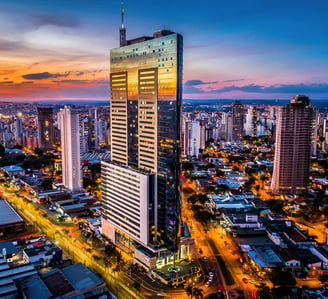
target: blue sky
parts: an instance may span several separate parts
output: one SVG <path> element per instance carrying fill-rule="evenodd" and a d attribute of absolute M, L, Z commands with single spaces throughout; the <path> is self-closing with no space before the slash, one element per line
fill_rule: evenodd
<path fill-rule="evenodd" d="M 278 1 L 266 0 L 206 1 L 170 1 L 163 2 L 144 0 L 135 1 L 125 0 L 125 21 L 128 39 L 150 34 L 164 28 L 181 33 L 184 37 L 184 98 L 189 99 L 251 98 L 262 99 L 288 99 L 297 93 L 304 93 L 315 99 L 328 99 L 328 35 L 325 30 L 328 26 L 328 0 L 298 1 L 294 0 Z M 0 0 L 0 100 L 49 99 L 108 99 L 109 49 L 118 46 L 121 1 L 97 0 L 90 1 L 64 0 L 49 1 L 31 0 Z"/>

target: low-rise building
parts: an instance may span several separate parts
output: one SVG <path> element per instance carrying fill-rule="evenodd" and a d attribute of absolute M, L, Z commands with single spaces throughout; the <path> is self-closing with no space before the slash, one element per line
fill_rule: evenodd
<path fill-rule="evenodd" d="M 36 266 L 44 266 L 50 264 L 50 263 L 55 264 L 60 263 L 62 260 L 62 249 L 55 244 L 52 243 L 48 241 L 44 241 L 40 240 L 38 241 L 30 244 L 25 248 L 23 250 L 23 259 L 25 263 L 30 263 L 35 265 Z"/>
<path fill-rule="evenodd" d="M 2 171 L 3 171 L 11 177 L 11 178 L 15 176 L 15 177 L 24 176 L 25 174 L 25 170 L 19 166 L 15 165 L 9 165 L 11 166 L 6 166 L 2 167 Z"/>
<path fill-rule="evenodd" d="M 60 269 L 54 269 L 40 275 L 34 275 L 18 282 L 24 298 L 29 299 L 40 298 L 44 299 L 57 298 L 100 298 L 103 294 L 104 298 L 108 298 L 109 292 L 104 281 L 90 269 L 80 263 L 79 263 Z"/>
<path fill-rule="evenodd" d="M 25 231 L 27 226 L 26 225 L 25 221 L 23 219 L 6 200 L 1 200 L 0 198 L 0 237 L 9 236 L 7 235 L 16 234 Z"/>

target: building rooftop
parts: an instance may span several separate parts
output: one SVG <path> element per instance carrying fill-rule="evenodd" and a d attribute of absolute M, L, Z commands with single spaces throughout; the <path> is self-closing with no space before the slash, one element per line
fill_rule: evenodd
<path fill-rule="evenodd" d="M 135 44 L 149 40 L 155 39 L 158 38 L 169 35 L 173 34 L 175 33 L 169 30 L 161 30 L 156 32 L 154 32 L 152 37 L 150 36 L 144 36 L 129 40 L 127 40 L 127 45 L 130 45 Z"/>
<path fill-rule="evenodd" d="M 0 254 L 4 253 L 3 252 L 4 247 L 6 251 L 6 255 L 10 255 L 15 254 L 18 252 L 18 249 L 14 246 L 12 242 L 1 242 L 0 245 Z"/>
<path fill-rule="evenodd" d="M 26 278 L 23 280 L 19 282 L 20 287 L 27 299 L 40 298 L 44 298 L 44 299 L 48 298 L 52 298 L 52 294 L 49 290 L 46 285 L 40 277 L 40 276 L 36 274 Z"/>
<path fill-rule="evenodd" d="M 104 283 L 104 281 L 92 271 L 81 263 L 77 263 L 64 268 L 62 271 L 67 280 L 68 280 L 75 289 L 83 289 L 90 288 L 90 287 Z"/>
<path fill-rule="evenodd" d="M 15 165 L 11 165 L 9 166 L 5 166 L 1 168 L 8 173 L 12 172 L 23 171 L 25 170 L 19 166 Z"/>
<path fill-rule="evenodd" d="M 6 200 L 0 200 L 0 225 L 4 225 L 12 223 L 21 222 L 25 221 L 23 219 L 13 208 Z"/>
<path fill-rule="evenodd" d="M 55 297 L 64 295 L 70 292 L 74 291 L 74 287 L 72 285 L 58 268 L 53 270 L 46 273 L 42 276 L 44 282 L 47 287 L 53 295 Z"/>

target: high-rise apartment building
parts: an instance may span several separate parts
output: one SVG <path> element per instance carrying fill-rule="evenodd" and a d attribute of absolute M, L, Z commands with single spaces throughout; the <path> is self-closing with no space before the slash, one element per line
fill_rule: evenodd
<path fill-rule="evenodd" d="M 232 141 L 241 141 L 244 135 L 244 107 L 239 100 L 232 103 Z"/>
<path fill-rule="evenodd" d="M 111 103 L 110 112 L 111 161 L 102 163 L 103 206 L 102 225 L 104 234 L 117 243 L 129 248 L 141 246 L 155 251 L 162 246 L 174 251 L 178 248 L 179 240 L 180 210 L 179 183 L 180 114 L 182 95 L 182 35 L 166 30 L 155 32 L 152 37 L 146 36 L 126 41 L 125 36 L 125 29 L 123 25 L 120 31 L 120 47 L 110 51 L 110 66 Z"/>
<path fill-rule="evenodd" d="M 54 127 L 53 112 L 53 108 L 49 107 L 37 107 L 38 117 L 38 147 L 42 149 L 52 149 L 55 141 L 54 140 Z"/>
<path fill-rule="evenodd" d="M 21 146 L 22 142 L 23 130 L 23 125 L 22 120 L 18 115 L 14 117 L 13 118 L 12 127 L 12 131 L 14 135 L 14 140 L 15 144 L 20 144 Z"/>
<path fill-rule="evenodd" d="M 67 106 L 60 110 L 59 114 L 61 137 L 62 165 L 62 180 L 65 187 L 70 190 L 75 191 L 79 191 L 81 188 L 81 178 L 80 155 L 80 139 L 79 116 L 79 111 L 73 107 Z"/>
<path fill-rule="evenodd" d="M 312 106 L 308 97 L 303 95 L 298 95 L 291 99 L 288 105 L 279 108 L 277 118 L 276 139 L 275 148 L 274 167 L 271 186 L 272 190 L 276 193 L 285 194 L 296 194 L 297 192 L 306 188 L 308 184 L 310 163 L 311 147 L 314 141 L 313 135 L 315 124 L 316 109 Z"/>
<path fill-rule="evenodd" d="M 200 150 L 205 148 L 205 138 L 201 138 L 205 136 L 205 127 L 203 123 L 201 121 L 197 120 L 188 120 L 184 122 L 184 137 L 183 135 L 184 143 L 184 154 L 187 156 L 193 156 L 198 157 Z"/>
<path fill-rule="evenodd" d="M 256 130 L 257 126 L 257 114 L 256 107 L 250 106 L 248 109 L 246 116 L 245 127 L 245 135 L 252 136 L 256 136 L 257 134 Z"/>
<path fill-rule="evenodd" d="M 88 114 L 88 129 L 89 127 L 88 136 L 88 150 L 94 150 L 98 148 L 99 144 L 98 122 L 98 113 L 96 108 L 90 108 Z"/>

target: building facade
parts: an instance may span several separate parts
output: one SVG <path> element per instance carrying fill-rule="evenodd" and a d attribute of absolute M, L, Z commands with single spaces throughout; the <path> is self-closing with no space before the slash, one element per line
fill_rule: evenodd
<path fill-rule="evenodd" d="M 244 135 L 244 107 L 239 100 L 232 103 L 232 141 L 241 141 Z"/>
<path fill-rule="evenodd" d="M 38 117 L 38 147 L 42 149 L 52 149 L 55 142 L 54 137 L 54 127 L 53 112 L 53 108 L 49 107 L 37 107 Z"/>
<path fill-rule="evenodd" d="M 62 161 L 62 180 L 65 187 L 70 190 L 75 191 L 79 191 L 81 188 L 81 178 L 80 155 L 80 139 L 79 116 L 79 111 L 73 107 L 65 106 L 59 113 L 61 137 Z"/>
<path fill-rule="evenodd" d="M 205 135 L 205 127 L 200 120 L 188 120 L 184 122 L 185 129 L 184 127 L 184 154 L 187 156 L 191 156 L 198 157 L 200 150 L 205 148 L 205 138 L 201 137 Z"/>
<path fill-rule="evenodd" d="M 112 239 L 116 244 L 124 236 L 127 245 L 137 242 L 143 246 L 154 249 L 164 246 L 172 250 L 177 250 L 179 242 L 180 208 L 179 185 L 180 117 L 182 94 L 182 35 L 166 30 L 155 32 L 152 37 L 141 37 L 130 41 L 121 40 L 121 47 L 111 50 L 110 58 L 111 62 L 110 76 L 111 92 L 110 123 L 111 153 L 111 162 L 102 162 L 103 200 L 104 209 L 102 219 L 103 233 Z M 135 175 L 134 187 L 129 184 L 123 184 L 123 180 Z M 148 214 L 141 219 L 137 214 L 132 213 L 133 207 Z M 143 226 L 148 235 L 138 236 L 137 231 L 132 231 L 132 227 L 138 231 Z M 130 194 L 130 197 L 114 195 L 119 189 L 122 194 Z M 130 188 L 134 188 L 132 195 Z"/>
<path fill-rule="evenodd" d="M 274 166 L 271 187 L 274 193 L 289 194 L 294 194 L 307 188 L 309 178 L 310 158 L 314 132 L 316 110 L 311 104 L 309 98 L 303 95 L 298 95 L 291 99 L 288 105 L 279 108 L 277 119 L 277 123 L 275 149 Z"/>

